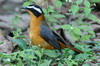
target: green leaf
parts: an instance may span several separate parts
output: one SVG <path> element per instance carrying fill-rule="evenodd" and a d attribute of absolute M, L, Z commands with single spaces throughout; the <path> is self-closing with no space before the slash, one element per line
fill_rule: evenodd
<path fill-rule="evenodd" d="M 51 50 L 45 50 L 45 54 L 49 56 L 50 57 L 51 57 L 55 58 L 59 56 L 55 51 Z"/>
<path fill-rule="evenodd" d="M 51 16 L 49 18 L 48 16 L 48 21 L 53 22 L 58 22 L 58 20 Z"/>
<path fill-rule="evenodd" d="M 68 58 L 68 60 L 71 60 L 72 59 L 72 55 L 69 55 Z"/>
<path fill-rule="evenodd" d="M 82 51 L 86 52 L 91 53 L 92 49 L 88 47 L 90 47 L 90 46 L 85 44 L 80 46 L 82 50 Z"/>
<path fill-rule="evenodd" d="M 87 7 L 85 7 L 84 10 L 86 16 L 90 14 L 91 10 L 91 8 Z"/>
<path fill-rule="evenodd" d="M 76 3 L 78 5 L 82 3 L 84 1 L 82 0 L 77 0 Z"/>
<path fill-rule="evenodd" d="M 80 39 L 80 36 L 75 34 L 76 33 L 70 32 L 69 33 L 72 37 L 73 40 L 76 41 Z"/>
<path fill-rule="evenodd" d="M 31 2 L 29 1 L 25 1 L 27 2 L 24 2 L 23 6 L 27 6 L 31 4 Z"/>
<path fill-rule="evenodd" d="M 14 26 L 20 22 L 18 21 L 22 18 L 18 15 L 15 15 L 12 19 L 12 24 L 14 24 L 13 28 L 14 27 L 16 27 Z"/>
<path fill-rule="evenodd" d="M 78 66 L 78 63 L 76 61 L 72 60 L 71 63 L 74 65 Z"/>
<path fill-rule="evenodd" d="M 21 59 L 20 59 L 17 64 L 16 66 L 24 66 L 24 65 Z"/>
<path fill-rule="evenodd" d="M 89 58 L 89 54 L 83 53 L 85 54 L 80 54 L 76 55 L 75 60 L 80 61 L 85 60 Z"/>
<path fill-rule="evenodd" d="M 56 18 L 61 18 L 66 17 L 64 15 L 60 14 L 55 14 L 51 16 L 54 16 Z"/>
<path fill-rule="evenodd" d="M 58 0 L 54 0 L 54 2 L 57 7 L 61 7 L 62 6 L 62 2 Z"/>
<path fill-rule="evenodd" d="M 27 49 L 27 44 L 24 40 L 20 39 L 13 39 L 12 42 L 17 44 L 20 48 L 24 50 Z"/>
<path fill-rule="evenodd" d="M 87 63 L 86 63 L 81 66 L 91 66 Z"/>
<path fill-rule="evenodd" d="M 83 25 L 79 26 L 80 29 L 86 32 L 87 32 L 93 28 L 91 26 L 86 24 L 87 25 Z"/>
<path fill-rule="evenodd" d="M 59 61 L 58 66 L 65 66 L 60 62 Z"/>
<path fill-rule="evenodd" d="M 83 60 L 84 59 L 88 59 L 89 58 L 89 54 L 85 53 L 83 54 L 82 55 Z"/>
<path fill-rule="evenodd" d="M 38 65 L 41 66 L 50 66 L 52 60 L 44 60 L 44 63 Z"/>
<path fill-rule="evenodd" d="M 86 17 L 96 22 L 100 22 L 100 18 L 99 20 L 95 15 L 91 14 L 90 14 Z"/>
<path fill-rule="evenodd" d="M 78 12 L 79 8 L 79 6 L 77 5 L 72 5 L 70 10 L 74 15 Z"/>
<path fill-rule="evenodd" d="M 35 54 L 38 56 L 39 56 L 40 59 L 42 56 L 42 54 L 39 50 L 35 50 Z"/>
<path fill-rule="evenodd" d="M 0 44 L 3 44 L 4 42 L 0 40 Z"/>
<path fill-rule="evenodd" d="M 45 14 L 49 14 L 48 13 L 46 9 L 43 9 L 43 11 Z"/>
<path fill-rule="evenodd" d="M 69 59 L 65 59 L 65 63 L 66 62 L 68 66 L 77 66 L 77 64 L 74 60 L 70 59 L 69 61 Z"/>
<path fill-rule="evenodd" d="M 86 7 L 90 7 L 90 2 L 87 0 L 84 1 L 84 6 Z"/>
<path fill-rule="evenodd" d="M 91 31 L 88 31 L 88 33 L 92 34 L 92 37 L 95 38 L 96 36 L 95 32 L 93 30 L 89 30 Z"/>
<path fill-rule="evenodd" d="M 82 35 L 81 40 L 85 41 L 83 40 L 88 40 L 93 36 L 89 35 Z"/>
<path fill-rule="evenodd" d="M 28 50 L 23 50 L 25 51 L 21 52 L 19 56 L 24 58 L 25 59 L 37 59 L 36 54 L 35 56 L 34 50 L 30 49 L 26 49 Z M 16 56 L 15 55 L 15 57 L 16 57 Z"/>
<path fill-rule="evenodd" d="M 49 6 L 48 9 L 48 13 L 51 12 L 51 13 L 55 12 L 54 7 L 53 6 Z"/>
<path fill-rule="evenodd" d="M 81 32 L 79 28 L 74 28 L 73 31 L 76 35 L 81 35 Z"/>
<path fill-rule="evenodd" d="M 66 29 L 70 29 L 71 27 L 71 25 L 65 24 L 67 25 L 62 25 L 61 28 Z"/>
<path fill-rule="evenodd" d="M 25 58 L 25 59 L 27 66 L 31 66 L 31 62 L 29 61 L 32 59 Z"/>
<path fill-rule="evenodd" d="M 100 0 L 92 0 L 92 2 L 98 2 L 99 4 Z"/>

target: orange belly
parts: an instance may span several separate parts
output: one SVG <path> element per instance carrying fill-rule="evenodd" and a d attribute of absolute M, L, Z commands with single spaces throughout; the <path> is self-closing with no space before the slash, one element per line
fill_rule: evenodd
<path fill-rule="evenodd" d="M 54 49 L 54 47 L 52 46 L 39 36 L 35 37 L 37 38 L 33 38 L 31 39 L 32 45 L 36 45 L 42 47 L 40 48 L 50 49 Z M 62 49 L 66 47 L 63 43 L 59 42 L 61 46 L 61 50 Z"/>
<path fill-rule="evenodd" d="M 36 35 L 32 35 L 30 36 L 32 44 L 32 45 L 36 45 L 46 49 L 54 49 L 51 45 L 46 42 L 41 36 L 34 34 Z"/>

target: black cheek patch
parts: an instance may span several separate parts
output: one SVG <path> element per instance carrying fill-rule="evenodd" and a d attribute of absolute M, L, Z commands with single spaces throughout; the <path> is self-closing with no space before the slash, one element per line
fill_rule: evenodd
<path fill-rule="evenodd" d="M 38 17 L 43 13 L 40 13 L 37 11 L 33 9 L 28 9 L 37 17 Z"/>

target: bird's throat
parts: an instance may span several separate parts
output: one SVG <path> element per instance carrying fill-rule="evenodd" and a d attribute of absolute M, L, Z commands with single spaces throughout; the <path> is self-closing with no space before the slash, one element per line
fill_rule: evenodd
<path fill-rule="evenodd" d="M 37 17 L 33 14 L 31 13 L 33 12 L 29 12 L 31 18 L 30 21 L 30 34 L 29 32 L 31 40 L 32 38 L 37 36 L 40 35 L 40 28 L 41 24 L 44 19 L 44 15 L 43 14 L 38 17 Z M 36 38 L 35 37 L 35 39 L 36 39 Z"/>

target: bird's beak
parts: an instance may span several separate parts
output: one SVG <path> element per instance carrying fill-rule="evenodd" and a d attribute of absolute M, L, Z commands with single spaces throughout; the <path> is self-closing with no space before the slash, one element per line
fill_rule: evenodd
<path fill-rule="evenodd" d="M 24 7 L 20 7 L 22 13 L 23 12 L 27 12 L 27 7 L 23 6 Z"/>
<path fill-rule="evenodd" d="M 22 7 L 20 8 L 22 9 L 26 9 L 28 8 L 24 6 Z"/>

